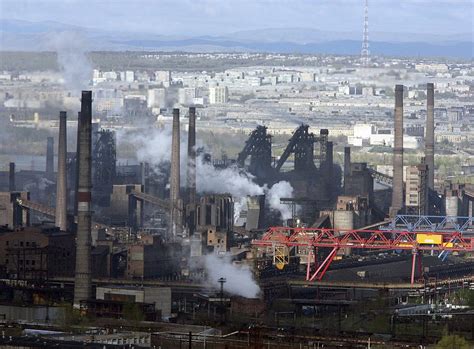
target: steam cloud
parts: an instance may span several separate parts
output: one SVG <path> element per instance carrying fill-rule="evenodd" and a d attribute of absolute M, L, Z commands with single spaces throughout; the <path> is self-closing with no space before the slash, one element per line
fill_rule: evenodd
<path fill-rule="evenodd" d="M 220 257 L 213 254 L 205 255 L 205 267 L 209 284 L 215 287 L 220 287 L 218 280 L 222 277 L 226 279 L 226 283 L 224 285 L 224 291 L 229 293 L 247 298 L 257 298 L 260 292 L 260 288 L 254 279 L 251 270 L 245 266 L 238 266 L 233 264 L 229 256 L 227 255 Z"/>
<path fill-rule="evenodd" d="M 201 193 L 227 193 L 233 196 L 235 200 L 234 210 L 236 219 L 241 211 L 246 205 L 245 198 L 249 195 L 259 195 L 266 194 L 268 202 L 271 209 L 279 211 L 283 220 L 291 218 L 291 210 L 285 205 L 280 204 L 280 198 L 285 197 L 292 197 L 293 193 L 293 189 L 289 182 L 283 181 L 276 183 L 270 189 L 266 186 L 260 186 L 254 182 L 252 175 L 235 166 L 228 167 L 224 169 L 217 169 L 211 164 L 204 162 L 202 157 L 198 157 L 196 166 L 197 190 Z M 146 131 L 142 130 L 139 134 L 128 132 L 120 132 L 116 135 L 125 141 L 134 144 L 137 148 L 137 156 L 139 161 L 149 162 L 151 164 L 157 166 L 165 162 L 170 161 L 171 157 L 172 129 L 169 125 L 161 129 L 154 129 Z M 180 137 L 181 181 L 183 186 L 186 182 L 187 142 L 187 137 Z"/>
<path fill-rule="evenodd" d="M 267 199 L 269 203 L 271 208 L 280 211 L 283 220 L 287 220 L 292 218 L 292 212 L 288 206 L 280 203 L 280 198 L 291 198 L 293 195 L 293 188 L 289 182 L 285 181 L 280 181 L 272 186 L 268 191 L 267 195 Z"/>
<path fill-rule="evenodd" d="M 49 35 L 49 48 L 57 52 L 58 65 L 63 76 L 64 84 L 68 90 L 77 93 L 88 86 L 92 75 L 92 67 L 86 55 L 86 40 L 77 32 L 66 31 L 62 32 L 56 33 Z"/>

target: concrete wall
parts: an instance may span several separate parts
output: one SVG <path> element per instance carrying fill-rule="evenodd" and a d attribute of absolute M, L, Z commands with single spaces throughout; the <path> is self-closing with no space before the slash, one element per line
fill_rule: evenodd
<path fill-rule="evenodd" d="M 155 303 L 155 310 L 160 310 L 163 318 L 169 318 L 171 315 L 171 288 L 167 287 L 156 287 L 134 288 L 125 288 L 103 287 L 97 287 L 96 292 L 96 298 L 103 300 L 105 299 L 107 294 L 130 296 L 135 297 L 135 302 L 144 303 Z"/>
<path fill-rule="evenodd" d="M 161 310 L 162 318 L 169 318 L 171 315 L 171 288 L 167 287 L 145 287 L 145 299 L 144 297 L 146 303 L 155 303 L 155 310 Z"/>
<path fill-rule="evenodd" d="M 0 319 L 10 320 L 15 321 L 19 320 L 35 322 L 33 321 L 44 322 L 48 316 L 49 320 L 50 321 L 60 320 L 65 318 L 64 308 L 58 307 L 44 307 L 42 306 L 32 307 L 14 306 L 6 305 L 0 305 Z"/>
<path fill-rule="evenodd" d="M 459 207 L 460 201 L 458 197 L 456 196 L 446 196 L 445 200 L 446 214 L 448 216 L 458 216 L 459 214 Z"/>

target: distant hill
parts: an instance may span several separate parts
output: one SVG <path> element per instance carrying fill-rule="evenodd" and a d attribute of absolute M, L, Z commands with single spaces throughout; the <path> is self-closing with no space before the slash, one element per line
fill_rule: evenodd
<path fill-rule="evenodd" d="M 56 34 L 66 31 L 79 33 L 84 40 L 86 50 L 147 50 L 203 52 L 229 52 L 242 51 L 259 52 L 325 54 L 359 54 L 361 45 L 360 33 L 344 32 L 331 32 L 308 28 L 273 28 L 257 30 L 241 31 L 220 36 L 202 36 L 196 37 L 168 36 L 145 33 L 113 32 L 70 25 L 51 21 L 43 22 L 34 22 L 0 19 L 0 49 L 5 51 L 10 50 L 31 51 L 50 50 Z M 454 36 L 438 36 L 427 34 L 388 33 L 371 33 L 370 51 L 375 55 L 428 57 L 432 56 L 462 58 L 468 59 L 474 56 L 474 41 L 471 34 L 461 34 Z"/>

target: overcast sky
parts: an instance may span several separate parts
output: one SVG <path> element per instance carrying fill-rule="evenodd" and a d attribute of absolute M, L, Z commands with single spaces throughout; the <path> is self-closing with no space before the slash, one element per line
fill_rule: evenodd
<path fill-rule="evenodd" d="M 361 31 L 364 0 L 0 0 L 0 18 L 34 21 L 54 21 L 94 28 L 161 34 L 218 35 L 243 30 L 267 28 L 304 27 L 332 31 Z M 370 32 L 400 32 L 442 34 L 473 33 L 474 0 L 369 0 Z"/>

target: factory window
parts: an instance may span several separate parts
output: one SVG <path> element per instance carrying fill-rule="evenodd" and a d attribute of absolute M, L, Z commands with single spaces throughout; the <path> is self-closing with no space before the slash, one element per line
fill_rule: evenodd
<path fill-rule="evenodd" d="M 26 265 L 29 265 L 29 260 L 27 260 L 25 261 Z"/>
<path fill-rule="evenodd" d="M 23 247 L 24 243 L 23 241 L 20 241 L 20 247 Z"/>
<path fill-rule="evenodd" d="M 6 246 L 9 246 L 9 241 L 7 239 L 6 244 Z"/>
<path fill-rule="evenodd" d="M 9 263 L 9 259 L 6 259 L 5 262 L 5 264 L 8 264 Z"/>
<path fill-rule="evenodd" d="M 31 242 L 26 242 L 26 246 L 29 247 L 30 243 Z"/>
<path fill-rule="evenodd" d="M 35 263 L 35 260 L 32 260 L 31 262 L 31 266 L 32 264 L 34 267 Z"/>

